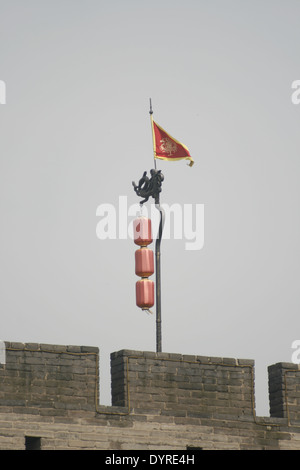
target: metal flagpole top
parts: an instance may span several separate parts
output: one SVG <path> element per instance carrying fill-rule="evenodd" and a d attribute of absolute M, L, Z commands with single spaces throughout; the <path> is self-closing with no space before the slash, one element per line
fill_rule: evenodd
<path fill-rule="evenodd" d="M 153 146 L 154 165 L 155 169 L 157 169 L 156 164 L 156 160 L 154 150 L 154 145 L 153 128 L 153 119 L 152 117 L 153 113 L 152 104 L 152 100 L 150 97 L 150 109 L 149 111 L 151 123 L 152 142 Z"/>
<path fill-rule="evenodd" d="M 150 109 L 149 114 L 152 115 L 153 114 L 152 105 L 152 101 L 150 97 Z"/>

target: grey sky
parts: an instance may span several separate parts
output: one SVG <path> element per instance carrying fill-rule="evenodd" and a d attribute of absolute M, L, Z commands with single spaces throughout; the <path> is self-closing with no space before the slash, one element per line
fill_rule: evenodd
<path fill-rule="evenodd" d="M 0 80 L 6 81 L 7 103 L 0 106 L 0 189 L 1 193 L 0 270 L 1 339 L 11 341 L 90 345 L 99 346 L 101 354 L 101 403 L 109 403 L 109 353 L 124 348 L 146 350 L 155 350 L 155 318 L 142 313 L 135 305 L 134 245 L 132 240 L 100 240 L 96 237 L 97 207 L 105 202 L 118 205 L 119 195 L 128 195 L 128 205 L 137 202 L 131 183 L 153 167 L 152 144 L 149 116 L 149 96 L 153 99 L 154 119 L 175 137 L 187 145 L 195 161 L 192 169 L 184 162 L 157 162 L 165 177 L 161 201 L 169 204 L 180 203 L 205 204 L 205 245 L 201 251 L 186 251 L 183 240 L 167 240 L 162 244 L 162 283 L 163 351 L 255 359 L 256 365 L 257 413 L 267 416 L 267 366 L 278 361 L 291 361 L 291 343 L 299 337 L 299 175 L 300 107 L 291 103 L 291 83 L 300 77 L 299 51 L 300 37 L 299 23 L 300 5 L 298 1 L 254 0 L 184 1 L 18 0 L 0 0 Z"/>

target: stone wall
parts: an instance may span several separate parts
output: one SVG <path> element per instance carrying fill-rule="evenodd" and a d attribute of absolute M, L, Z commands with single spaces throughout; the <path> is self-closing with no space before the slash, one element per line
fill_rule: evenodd
<path fill-rule="evenodd" d="M 254 360 L 239 360 L 228 358 L 212 358 L 200 356 L 186 356 L 177 354 L 125 351 L 127 350 L 111 354 L 112 386 L 112 405 L 128 406 L 128 399 L 133 410 L 140 413 L 154 410 L 162 415 L 174 415 L 183 417 L 204 416 L 220 416 L 224 415 L 239 416 L 253 416 L 254 399 L 253 390 L 254 378 L 253 374 Z"/>
<path fill-rule="evenodd" d="M 279 363 L 269 367 L 270 417 L 257 417 L 255 411 L 254 380 L 254 361 L 247 360 L 125 350 L 111 353 L 112 406 L 99 405 L 99 350 L 93 347 L 13 343 L 6 342 L 6 364 L 0 364 L 0 450 L 11 449 L 39 448 L 47 450 L 64 449 L 143 450 L 228 449 L 295 449 L 300 450 L 299 396 L 300 374 L 299 368 L 294 364 Z"/>
<path fill-rule="evenodd" d="M 278 363 L 268 367 L 269 379 L 270 415 L 274 417 L 285 417 L 290 424 L 292 422 L 300 426 L 300 375 L 298 365 L 287 363 Z"/>
<path fill-rule="evenodd" d="M 69 409 L 88 410 L 94 410 L 98 384 L 97 370 L 98 358 L 98 348 L 71 346 L 63 346 L 36 344 L 6 343 L 6 365 L 0 365 L 0 407 L 12 406 L 15 411 L 29 412 L 44 415 L 59 414 L 61 410 Z"/>

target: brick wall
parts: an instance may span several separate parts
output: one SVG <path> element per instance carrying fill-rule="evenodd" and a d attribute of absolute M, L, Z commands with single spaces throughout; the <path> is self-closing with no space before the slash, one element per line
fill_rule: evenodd
<path fill-rule="evenodd" d="M 14 410 L 27 411 L 46 415 L 57 414 L 67 409 L 94 410 L 95 404 L 95 394 L 97 393 L 98 379 L 97 367 L 98 363 L 98 348 L 71 346 L 45 345 L 40 344 L 6 343 L 6 365 L 0 365 L 0 407 L 12 406 Z"/>
<path fill-rule="evenodd" d="M 260 449 L 300 449 L 299 395 L 300 371 L 294 364 L 279 363 L 269 367 L 270 417 L 257 417 L 255 411 L 254 382 L 254 361 L 247 360 L 125 350 L 111 353 L 112 406 L 99 405 L 99 350 L 93 347 L 13 343 L 6 342 L 6 364 L 0 364 L 0 449 L 25 449 L 26 444 L 48 450 L 62 449 L 157 450 L 184 450 L 188 448 L 249 450 Z"/>
<path fill-rule="evenodd" d="M 300 425 L 300 371 L 298 365 L 287 363 L 278 363 L 268 367 L 269 379 L 270 415 L 274 417 L 282 417 L 287 418 L 288 422 Z"/>
<path fill-rule="evenodd" d="M 135 412 L 146 412 L 150 409 L 165 415 L 175 415 L 185 417 L 213 415 L 253 416 L 254 398 L 253 392 L 254 380 L 254 361 L 248 360 L 239 360 L 228 358 L 212 358 L 200 356 L 188 356 L 177 354 L 146 352 L 137 352 L 124 350 L 111 354 L 112 386 L 112 404 L 122 406 L 128 406 L 128 401 Z"/>

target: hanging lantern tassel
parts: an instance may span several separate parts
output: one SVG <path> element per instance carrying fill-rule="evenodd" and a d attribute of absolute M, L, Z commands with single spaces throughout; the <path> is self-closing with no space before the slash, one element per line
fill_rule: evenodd
<path fill-rule="evenodd" d="M 148 245 L 152 243 L 153 239 L 152 240 L 151 219 L 144 217 L 139 217 L 133 221 L 134 237 L 134 243 L 140 247 L 135 253 L 135 274 L 142 278 L 136 282 L 136 305 L 140 308 L 152 314 L 151 310 L 149 310 L 154 304 L 154 282 L 148 278 L 154 273 L 154 255 L 152 250 L 148 249 Z"/>

